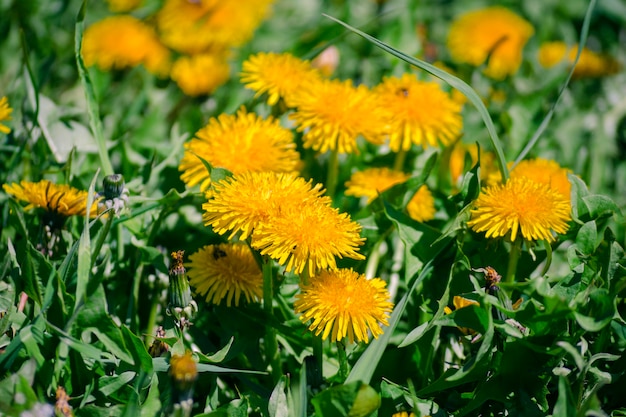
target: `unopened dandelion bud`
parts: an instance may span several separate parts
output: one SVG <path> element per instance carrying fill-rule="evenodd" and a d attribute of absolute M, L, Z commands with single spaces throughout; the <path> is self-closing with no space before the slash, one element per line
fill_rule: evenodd
<path fill-rule="evenodd" d="M 128 202 L 128 190 L 125 186 L 125 182 L 123 176 L 119 174 L 113 174 L 105 177 L 103 181 L 103 188 L 102 197 L 104 197 L 102 204 L 108 209 L 112 209 L 117 216 L 126 206 Z"/>
<path fill-rule="evenodd" d="M 172 253 L 172 264 L 169 271 L 170 276 L 169 295 L 169 301 L 168 312 L 173 315 L 178 322 L 179 327 L 183 327 L 183 325 L 189 325 L 189 320 L 193 319 L 198 309 L 196 302 L 192 299 L 189 282 L 186 276 L 186 271 L 183 262 L 184 251 L 180 250 Z"/>
<path fill-rule="evenodd" d="M 182 403 L 191 399 L 193 392 L 193 387 L 198 375 L 196 362 L 194 360 L 190 351 L 186 351 L 183 355 L 173 355 L 170 359 L 170 366 L 169 373 L 172 383 L 174 401 L 178 403 Z"/>

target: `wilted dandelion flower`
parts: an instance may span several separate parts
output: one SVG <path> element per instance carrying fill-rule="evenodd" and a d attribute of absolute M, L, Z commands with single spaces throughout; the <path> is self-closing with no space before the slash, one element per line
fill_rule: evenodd
<path fill-rule="evenodd" d="M 380 168 L 371 168 L 360 171 L 354 172 L 349 180 L 345 183 L 346 189 L 345 194 L 358 197 L 367 197 L 368 204 L 375 199 L 381 193 L 397 184 L 402 183 L 409 179 L 410 175 L 402 172 L 393 170 L 386 167 Z"/>
<path fill-rule="evenodd" d="M 230 68 L 226 59 L 222 54 L 196 54 L 189 56 L 183 56 L 177 59 L 172 65 L 170 73 L 170 77 L 181 89 L 187 95 L 192 96 L 196 96 L 204 94 L 211 94 L 215 89 L 223 84 L 229 79 L 230 73 Z"/>
<path fill-rule="evenodd" d="M 434 219 L 436 211 L 434 199 L 431 192 L 426 185 L 422 185 L 413 196 L 407 205 L 407 212 L 411 218 L 419 222 L 425 222 Z"/>
<path fill-rule="evenodd" d="M 210 50 L 214 52 L 226 50 L 230 47 L 241 45 L 249 40 L 258 26 L 266 16 L 274 0 L 244 0 L 234 1 L 212 0 L 167 0 L 156 15 L 156 21 L 161 38 L 166 45 L 179 52 L 190 54 L 205 52 Z"/>
<path fill-rule="evenodd" d="M 320 79 L 320 73 L 312 67 L 309 61 L 302 60 L 288 53 L 267 53 L 261 52 L 250 57 L 242 64 L 241 82 L 256 92 L 255 97 L 267 93 L 267 103 L 273 106 L 282 98 L 287 106 L 293 107 L 292 98 L 294 94 L 312 82 Z"/>
<path fill-rule="evenodd" d="M 579 59 L 574 70 L 573 76 L 578 78 L 589 77 L 599 77 L 616 73 L 620 67 L 617 61 L 610 57 L 592 51 L 585 47 L 581 52 Z M 559 41 L 543 43 L 540 47 L 538 55 L 539 62 L 543 67 L 548 68 L 552 67 L 564 61 L 570 64 L 574 63 L 578 49 L 578 45 L 568 46 L 565 42 Z"/>
<path fill-rule="evenodd" d="M 169 50 L 161 44 L 154 30 L 143 22 L 129 15 L 109 17 L 93 24 L 85 30 L 81 51 L 86 66 L 96 65 L 103 70 L 120 69 L 142 65 L 151 72 L 158 75 L 166 75 L 169 68 Z"/>
<path fill-rule="evenodd" d="M 181 178 L 189 187 L 201 183 L 201 190 L 206 190 L 211 184 L 210 176 L 205 166 L 199 157 L 207 161 L 213 167 L 226 169 L 235 174 L 251 171 L 258 172 L 268 171 L 279 172 L 295 172 L 300 162 L 299 154 L 296 150 L 292 132 L 282 127 L 278 120 L 272 118 L 264 119 L 254 113 L 248 113 L 243 107 L 234 115 L 223 114 L 216 118 L 211 118 L 206 126 L 199 130 L 191 141 L 185 144 L 185 151 L 179 166 L 181 173 Z"/>
<path fill-rule="evenodd" d="M 375 339 L 383 333 L 381 325 L 388 325 L 389 314 L 393 308 L 385 282 L 379 278 L 367 279 L 362 275 L 350 269 L 322 270 L 318 275 L 312 277 L 309 284 L 303 286 L 294 303 L 295 312 L 301 314 L 299 319 L 303 322 L 313 321 L 308 327 L 316 336 L 320 335 L 324 341 L 329 335 L 331 341 L 342 341 L 346 336 L 352 344 L 355 340 L 369 342 L 369 331 Z"/>
<path fill-rule="evenodd" d="M 29 204 L 24 209 L 29 210 L 35 208 L 42 208 L 50 213 L 66 217 L 77 215 L 82 216 L 86 216 L 87 206 L 88 192 L 74 188 L 68 185 L 58 185 L 46 180 L 42 180 L 38 182 L 21 181 L 19 184 L 3 184 L 3 189 L 18 200 Z M 90 209 L 90 217 L 95 218 L 98 213 L 98 208 L 97 201 L 94 201 Z"/>
<path fill-rule="evenodd" d="M 238 306 L 241 298 L 244 297 L 246 302 L 254 302 L 262 297 L 263 283 L 262 273 L 248 246 L 244 244 L 221 244 L 205 246 L 190 256 L 188 275 L 196 293 L 204 297 L 208 303 L 219 304 L 224 300 L 229 308 L 232 304 Z"/>
<path fill-rule="evenodd" d="M 139 7 L 143 2 L 143 0 L 107 0 L 109 8 L 112 12 L 127 12 L 135 9 Z"/>
<path fill-rule="evenodd" d="M 247 171 L 215 183 L 212 196 L 202 207 L 205 211 L 203 215 L 204 224 L 212 227 L 216 233 L 223 234 L 230 232 L 229 239 L 241 232 L 240 239 L 244 240 L 251 235 L 258 225 L 278 216 L 284 206 L 291 204 L 306 204 L 311 200 L 320 199 L 330 204 L 330 198 L 321 196 L 323 192 L 321 184 L 312 185 L 311 182 L 291 174 L 268 172 L 251 172 Z"/>
<path fill-rule="evenodd" d="M 475 232 L 486 232 L 486 238 L 497 238 L 509 235 L 511 241 L 515 241 L 519 232 L 525 240 L 542 240 L 551 241 L 555 240 L 553 233 L 563 234 L 567 232 L 568 228 L 567 222 L 571 219 L 569 202 L 563 198 L 561 193 L 545 184 L 541 184 L 524 177 L 511 178 L 504 184 L 497 184 L 482 190 L 471 211 L 471 220 L 467 223 Z"/>
<path fill-rule="evenodd" d="M 453 100 L 437 83 L 419 81 L 414 74 L 405 74 L 401 77 L 386 77 L 381 84 L 374 89 L 379 101 L 379 106 L 388 112 L 387 121 L 389 125 L 389 145 L 391 150 L 395 152 L 409 150 L 413 144 L 423 147 L 443 145 L 449 144 L 459 136 L 462 129 L 461 104 Z"/>
<path fill-rule="evenodd" d="M 11 120 L 11 114 L 13 110 L 9 105 L 8 100 L 6 96 L 0 98 L 0 122 Z M 7 134 L 12 130 L 7 126 L 0 123 L 0 132 Z"/>
<path fill-rule="evenodd" d="M 502 79 L 517 72 L 522 60 L 523 49 L 527 41 L 533 35 L 534 30 L 530 23 L 504 7 L 495 6 L 465 13 L 453 22 L 448 35 L 447 44 L 454 61 L 479 66 L 487 62 L 485 74 L 495 79 Z"/>
<path fill-rule="evenodd" d="M 252 246 L 263 255 L 267 255 L 274 259 L 288 271 L 293 271 L 299 275 L 305 268 L 310 276 L 319 270 L 329 268 L 336 268 L 336 257 L 343 258 L 345 257 L 360 260 L 365 258 L 356 251 L 365 239 L 360 237 L 361 226 L 351 220 L 349 214 L 341 213 L 330 205 L 328 199 L 312 199 L 305 203 L 293 200 L 282 206 L 280 211 L 273 215 L 269 220 L 258 225 L 252 236 Z"/>
<path fill-rule="evenodd" d="M 304 148 L 311 148 L 319 152 L 334 151 L 341 153 L 357 153 L 357 137 L 362 136 L 371 143 L 380 144 L 384 142 L 384 115 L 377 103 L 376 97 L 364 84 L 354 88 L 351 81 L 322 80 L 312 83 L 306 88 L 294 95 L 293 104 L 298 108 L 290 117 L 296 122 L 298 132 L 304 132 L 303 138 Z"/>

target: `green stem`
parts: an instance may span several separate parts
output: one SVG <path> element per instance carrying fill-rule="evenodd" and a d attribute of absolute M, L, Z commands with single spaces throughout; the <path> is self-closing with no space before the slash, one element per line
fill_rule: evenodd
<path fill-rule="evenodd" d="M 516 279 L 516 275 L 517 265 L 521 254 L 522 242 L 523 240 L 519 235 L 512 244 L 512 246 L 509 255 L 509 259 L 506 276 L 505 277 L 505 283 L 510 284 L 514 283 Z"/>
<path fill-rule="evenodd" d="M 339 365 L 339 376 L 341 381 L 345 381 L 348 375 L 348 362 L 344 343 L 341 341 L 336 341 L 338 355 Z"/>
<path fill-rule="evenodd" d="M 396 153 L 396 155 L 393 167 L 394 171 L 398 171 L 402 172 L 404 168 L 404 164 L 406 157 L 407 153 L 406 150 L 401 150 Z"/>
<path fill-rule="evenodd" d="M 313 335 L 312 339 L 313 347 L 313 356 L 316 364 L 315 369 L 316 375 L 312 376 L 313 381 L 319 381 L 319 382 L 323 381 L 323 341 L 321 337 Z"/>
<path fill-rule="evenodd" d="M 271 258 L 264 256 L 263 265 L 263 304 L 268 322 L 266 326 L 266 330 L 264 342 L 266 357 L 269 363 L 274 383 L 277 383 L 282 375 L 282 367 L 278 350 L 277 335 L 271 319 L 273 316 L 273 264 Z"/>
<path fill-rule="evenodd" d="M 106 218 L 104 227 L 101 230 L 92 253 L 91 264 L 94 265 L 102 247 L 105 239 L 109 232 L 113 221 L 114 215 L 112 210 L 105 214 Z"/>
<path fill-rule="evenodd" d="M 335 193 L 337 185 L 339 169 L 339 155 L 337 150 L 333 150 L 330 154 L 328 163 L 328 167 L 326 183 L 326 193 L 329 197 L 333 197 Z"/>
<path fill-rule="evenodd" d="M 148 321 L 146 329 L 145 347 L 149 348 L 152 343 L 154 339 L 154 328 L 156 323 L 157 311 L 159 297 L 155 290 L 155 293 L 152 294 L 151 299 L 152 300 L 151 305 Z"/>

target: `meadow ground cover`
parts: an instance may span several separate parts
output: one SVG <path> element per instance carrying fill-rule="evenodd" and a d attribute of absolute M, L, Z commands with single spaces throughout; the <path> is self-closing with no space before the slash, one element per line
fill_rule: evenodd
<path fill-rule="evenodd" d="M 384 0 L 205 0 L 13 1 L 0 1 L 0 228 L 0 415 L 17 416 L 468 416 L 624 416 L 626 376 L 626 223 L 623 213 L 626 202 L 626 6 L 620 1 L 520 2 Z"/>

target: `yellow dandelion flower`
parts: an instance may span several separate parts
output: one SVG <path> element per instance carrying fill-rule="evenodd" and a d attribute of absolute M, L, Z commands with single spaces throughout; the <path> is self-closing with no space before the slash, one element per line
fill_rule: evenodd
<path fill-rule="evenodd" d="M 403 412 L 393 413 L 391 417 L 415 417 L 415 414 L 412 412 L 409 413 L 405 411 L 401 411 Z"/>
<path fill-rule="evenodd" d="M 305 203 L 295 200 L 282 206 L 280 211 L 265 222 L 258 225 L 252 236 L 252 246 L 263 255 L 267 255 L 276 260 L 280 265 L 284 265 L 287 271 L 293 271 L 299 275 L 306 267 L 309 277 L 319 270 L 329 268 L 337 268 L 335 257 L 361 260 L 365 257 L 357 252 L 359 246 L 363 244 L 365 239 L 360 237 L 361 226 L 351 220 L 349 214 L 341 213 L 330 205 L 330 199 L 312 199 Z"/>
<path fill-rule="evenodd" d="M 169 50 L 161 44 L 154 30 L 143 22 L 129 15 L 108 17 L 92 25 L 85 30 L 82 46 L 82 53 L 84 61 L 87 66 L 96 65 L 103 70 L 120 69 L 142 65 L 151 72 L 157 75 L 166 75 L 169 68 Z"/>
<path fill-rule="evenodd" d="M 191 351 L 187 351 L 182 355 L 174 354 L 170 359 L 170 365 L 169 374 L 172 379 L 175 386 L 180 390 L 187 390 L 192 387 L 198 376 L 197 365 L 192 355 Z"/>
<path fill-rule="evenodd" d="M 459 185 L 462 180 L 463 176 L 466 172 L 466 157 L 469 156 L 472 166 L 476 164 L 478 160 L 478 151 L 476 145 L 468 145 L 458 141 L 454 146 L 451 151 L 449 163 L 452 181 L 454 185 Z M 501 178 L 499 170 L 496 164 L 496 158 L 494 153 L 486 151 L 480 147 L 480 179 L 486 181 L 489 179 L 488 184 L 494 184 L 500 181 Z"/>
<path fill-rule="evenodd" d="M 419 81 L 414 74 L 405 74 L 401 77 L 387 77 L 374 90 L 378 98 L 379 106 L 388 111 L 390 149 L 395 152 L 409 150 L 413 144 L 424 147 L 450 144 L 459 136 L 462 128 L 461 105 L 450 97 L 437 83 Z"/>
<path fill-rule="evenodd" d="M 143 2 L 143 0 L 107 0 L 108 6 L 110 11 L 119 13 L 122 12 L 128 12 L 133 10 L 139 7 Z"/>
<path fill-rule="evenodd" d="M 375 339 L 384 332 L 381 325 L 388 325 L 389 314 L 393 308 L 385 282 L 379 278 L 367 279 L 362 275 L 350 269 L 323 270 L 317 275 L 312 277 L 308 285 L 303 286 L 294 303 L 295 312 L 300 314 L 300 320 L 304 323 L 313 320 L 308 328 L 317 336 L 321 334 L 323 341 L 330 336 L 330 341 L 341 341 L 347 336 L 350 342 L 358 341 L 369 342 L 369 331 Z"/>
<path fill-rule="evenodd" d="M 375 199 L 379 194 L 397 184 L 403 183 L 410 178 L 410 175 L 397 171 L 392 170 L 386 167 L 380 168 L 371 168 L 353 173 L 349 181 L 345 182 L 346 190 L 344 194 L 359 197 L 367 197 L 368 204 Z"/>
<path fill-rule="evenodd" d="M 4 97 L 0 98 L 0 122 L 11 120 L 10 114 L 12 113 L 13 109 L 9 106 L 8 99 L 5 95 Z M 7 126 L 0 123 L 0 132 L 7 134 L 12 130 Z"/>
<path fill-rule="evenodd" d="M 536 182 L 547 185 L 550 188 L 557 191 L 569 202 L 571 186 L 567 176 L 571 171 L 560 166 L 556 161 L 539 158 L 528 160 L 523 160 L 510 171 L 510 178 L 524 177 Z"/>
<path fill-rule="evenodd" d="M 293 97 L 293 104 L 298 108 L 290 117 L 296 122 L 298 132 L 304 132 L 303 139 L 304 148 L 311 148 L 320 152 L 335 150 L 341 153 L 357 153 L 357 139 L 360 135 L 370 142 L 376 144 L 381 144 L 384 140 L 384 115 L 381 109 L 377 104 L 376 96 L 364 85 L 354 87 L 349 79 L 343 82 L 325 79 L 310 84 L 308 88 L 301 90 Z"/>
<path fill-rule="evenodd" d="M 42 208 L 48 212 L 66 217 L 77 215 L 82 216 L 86 215 L 88 192 L 76 189 L 68 185 L 57 185 L 47 180 L 43 180 L 38 182 L 21 181 L 19 184 L 15 183 L 11 184 L 3 184 L 3 189 L 18 200 L 28 203 L 24 210 L 30 210 L 34 208 Z M 98 213 L 97 201 L 94 201 L 90 211 L 90 217 L 96 217 Z"/>
<path fill-rule="evenodd" d="M 170 78 L 175 81 L 184 93 L 191 96 L 195 96 L 213 93 L 215 89 L 223 84 L 229 79 L 230 73 L 230 68 L 227 61 L 223 56 L 214 54 L 195 54 L 190 56 L 183 56 L 177 59 L 173 64 L 170 73 Z"/>
<path fill-rule="evenodd" d="M 199 130 L 191 141 L 185 144 L 185 151 L 179 166 L 181 173 L 181 178 L 187 185 L 192 186 L 200 183 L 202 191 L 208 189 L 211 183 L 208 171 L 198 156 L 207 161 L 214 167 L 224 168 L 235 174 L 249 171 L 260 172 L 264 171 L 283 172 L 295 172 L 300 164 L 300 160 L 291 131 L 282 127 L 278 120 L 272 118 L 264 119 L 254 113 L 248 113 L 243 107 L 234 115 L 223 114 L 216 118 L 211 118 L 206 126 Z"/>
<path fill-rule="evenodd" d="M 302 60 L 288 53 L 265 53 L 261 52 L 248 58 L 242 65 L 241 81 L 248 88 L 256 91 L 255 98 L 265 93 L 267 94 L 267 103 L 273 106 L 282 98 L 287 106 L 293 107 L 292 99 L 294 94 L 312 82 L 320 79 L 320 73 L 312 67 L 309 61 Z"/>
<path fill-rule="evenodd" d="M 613 74 L 619 71 L 619 65 L 617 61 L 610 57 L 597 53 L 584 47 L 572 75 L 577 78 L 592 77 L 598 77 Z M 553 42 L 547 42 L 541 45 L 539 50 L 538 57 L 539 63 L 545 68 L 550 68 L 564 61 L 570 64 L 574 62 L 578 50 L 578 46 L 569 46 L 564 42 L 558 40 Z"/>
<path fill-rule="evenodd" d="M 283 207 L 292 204 L 305 204 L 309 201 L 320 199 L 330 204 L 330 198 L 320 196 L 323 192 L 321 183 L 314 186 L 310 182 L 291 174 L 268 172 L 254 172 L 246 171 L 215 183 L 212 196 L 202 207 L 205 211 L 203 215 L 204 224 L 212 227 L 217 234 L 224 234 L 230 232 L 229 240 L 241 231 L 240 239 L 244 240 L 252 233 L 259 224 L 264 223 L 280 214 Z"/>
<path fill-rule="evenodd" d="M 530 23 L 504 7 L 494 6 L 466 13 L 453 22 L 448 35 L 447 44 L 454 61 L 479 66 L 487 62 L 485 74 L 495 79 L 501 79 L 516 73 L 522 61 L 523 48 L 528 40 L 533 34 L 534 30 Z"/>
<path fill-rule="evenodd" d="M 478 306 L 480 305 L 477 301 L 469 299 L 459 296 L 453 296 L 453 304 L 456 310 L 474 305 Z M 457 327 L 463 334 L 468 335 L 472 334 L 472 335 L 476 333 L 474 329 L 463 327 Z M 443 308 L 445 314 L 450 314 L 454 311 L 449 307 L 447 306 Z"/>
<path fill-rule="evenodd" d="M 190 261 L 187 265 L 190 285 L 195 288 L 195 292 L 205 298 L 208 303 L 219 304 L 225 299 L 228 307 L 232 305 L 238 306 L 241 298 L 244 297 L 246 302 L 254 302 L 262 298 L 263 280 L 262 273 L 248 246 L 244 244 L 220 244 L 206 246 L 190 256 Z"/>
<path fill-rule="evenodd" d="M 167 0 L 156 15 L 156 22 L 161 38 L 166 45 L 179 52 L 190 54 L 205 52 L 210 49 L 214 51 L 219 51 L 243 44 L 249 40 L 258 26 L 267 15 L 271 4 L 274 0 L 242 0 L 236 1 L 202 0 L 193 1 L 185 0 Z"/>
<path fill-rule="evenodd" d="M 422 185 L 413 196 L 407 205 L 407 212 L 411 218 L 419 222 L 425 222 L 434 219 L 436 211 L 434 198 L 431 192 L 426 185 Z"/>
<path fill-rule="evenodd" d="M 486 232 L 486 238 L 496 238 L 510 235 L 510 240 L 514 242 L 519 232 L 527 240 L 542 240 L 551 241 L 555 239 L 553 232 L 560 234 L 566 233 L 568 229 L 568 222 L 571 218 L 569 202 L 565 200 L 560 192 L 544 184 L 537 183 L 525 177 L 511 178 L 504 184 L 497 184 L 482 190 L 471 211 L 471 220 L 467 223 L 475 232 Z"/>

